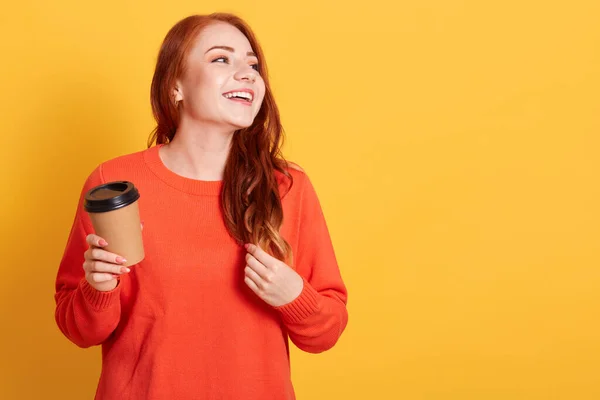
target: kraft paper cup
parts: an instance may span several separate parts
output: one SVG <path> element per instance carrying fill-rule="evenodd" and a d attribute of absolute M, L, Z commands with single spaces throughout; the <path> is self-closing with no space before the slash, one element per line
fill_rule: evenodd
<path fill-rule="evenodd" d="M 138 201 L 141 196 L 133 183 L 126 181 L 116 181 L 100 185 L 91 189 L 86 193 L 84 201 L 84 208 L 89 215 L 97 235 L 106 240 L 108 244 L 103 249 L 123 257 L 128 261 L 123 266 L 130 266 L 138 263 L 143 260 L 145 256 L 140 221 Z"/>

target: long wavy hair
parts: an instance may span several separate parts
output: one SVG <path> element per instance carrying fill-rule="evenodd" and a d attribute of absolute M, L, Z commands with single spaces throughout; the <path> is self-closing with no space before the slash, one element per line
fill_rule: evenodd
<path fill-rule="evenodd" d="M 187 56 L 200 32 L 209 25 L 218 22 L 225 22 L 237 28 L 246 36 L 258 58 L 258 69 L 265 84 L 265 96 L 260 109 L 252 125 L 234 133 L 224 172 L 223 188 L 219 198 L 226 226 L 231 236 L 241 243 L 254 243 L 275 257 L 285 262 L 291 262 L 291 246 L 281 235 L 279 231 L 283 221 L 283 215 L 277 171 L 289 180 L 288 191 L 294 180 L 287 170 L 289 166 L 281 153 L 284 136 L 279 114 L 269 83 L 263 51 L 250 27 L 239 17 L 226 13 L 215 13 L 207 15 L 193 15 L 182 20 L 173 26 L 167 34 L 160 49 L 151 86 L 151 106 L 157 125 L 148 139 L 148 145 L 169 143 L 175 136 L 179 122 L 180 111 L 173 98 L 173 91 L 177 79 L 181 77 L 185 70 Z"/>

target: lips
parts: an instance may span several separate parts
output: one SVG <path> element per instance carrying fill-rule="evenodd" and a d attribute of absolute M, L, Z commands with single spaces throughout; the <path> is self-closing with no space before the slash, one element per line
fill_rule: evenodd
<path fill-rule="evenodd" d="M 238 102 L 250 105 L 254 99 L 254 92 L 250 89 L 237 89 L 224 93 L 223 96 L 228 99 L 232 101 Z"/>

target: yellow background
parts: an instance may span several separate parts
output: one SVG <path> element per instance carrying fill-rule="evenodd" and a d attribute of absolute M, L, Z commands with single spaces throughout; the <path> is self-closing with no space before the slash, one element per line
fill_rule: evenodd
<path fill-rule="evenodd" d="M 149 86 L 159 45 L 171 25 L 191 13 L 234 11 L 251 23 L 263 45 L 288 137 L 284 154 L 308 170 L 320 195 L 349 294 L 350 324 L 335 349 L 313 356 L 292 349 L 293 378 L 299 399 L 578 399 L 600 399 L 599 201 L 600 1 L 550 1 L 370 1 L 362 3 L 323 1 L 97 1 L 7 2 L 0 13 L 0 95 L 2 212 L 0 303 L 0 399 L 92 399 L 100 368 L 99 348 L 83 350 L 65 340 L 54 323 L 54 279 L 83 181 L 94 166 L 108 158 L 143 149 L 153 124 L 149 103 Z"/>

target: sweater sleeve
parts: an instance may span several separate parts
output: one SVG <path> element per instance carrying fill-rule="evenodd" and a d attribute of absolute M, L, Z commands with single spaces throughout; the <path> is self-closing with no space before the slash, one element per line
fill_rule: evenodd
<path fill-rule="evenodd" d="M 280 312 L 290 338 L 297 347 L 309 353 L 320 353 L 333 347 L 343 332 L 348 322 L 347 303 L 347 290 L 341 276 L 323 212 L 314 188 L 308 177 L 304 174 L 301 202 L 298 248 L 294 255 L 296 271 L 302 276 L 304 284 L 301 294 L 292 302 L 277 308 Z"/>
<path fill-rule="evenodd" d="M 120 297 L 120 285 L 110 292 L 101 292 L 92 287 L 86 280 L 83 268 L 84 254 L 88 247 L 86 240 L 87 235 L 94 232 L 91 221 L 83 207 L 83 199 L 86 192 L 93 187 L 103 183 L 101 165 L 89 175 L 82 190 L 71 229 L 58 270 L 55 285 L 55 319 L 59 328 L 66 337 L 77 345 L 84 348 L 100 344 L 109 337 L 116 327 L 119 321 L 121 312 Z"/>

